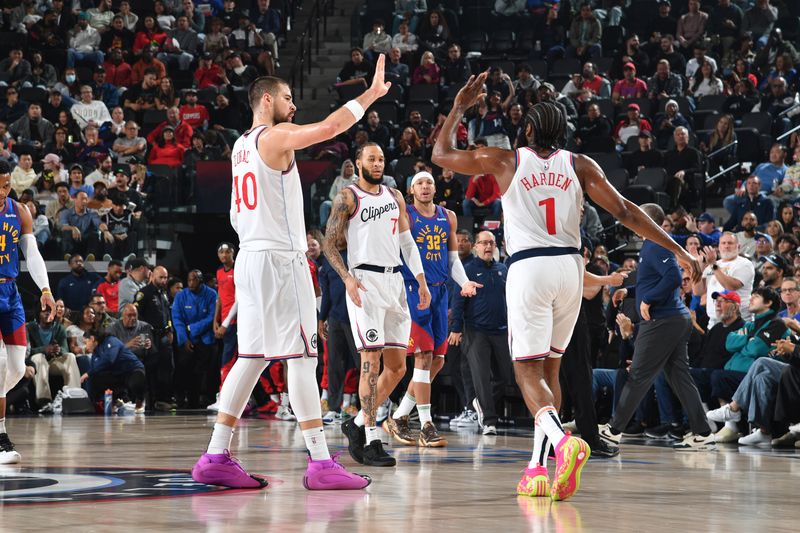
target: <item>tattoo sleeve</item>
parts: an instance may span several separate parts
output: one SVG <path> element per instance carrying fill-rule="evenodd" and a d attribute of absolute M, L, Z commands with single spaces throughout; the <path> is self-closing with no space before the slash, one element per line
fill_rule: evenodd
<path fill-rule="evenodd" d="M 352 194 L 349 190 L 345 189 L 338 193 L 333 203 L 332 211 L 327 224 L 326 234 L 323 249 L 325 256 L 333 269 L 345 280 L 349 274 L 348 270 L 336 245 L 343 238 L 349 223 L 349 219 L 352 208 Z"/>

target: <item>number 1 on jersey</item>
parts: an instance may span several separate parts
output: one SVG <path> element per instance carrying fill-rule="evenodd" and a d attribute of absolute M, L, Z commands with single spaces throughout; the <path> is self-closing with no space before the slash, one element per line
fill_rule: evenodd
<path fill-rule="evenodd" d="M 545 207 L 546 223 L 546 228 L 549 235 L 555 235 L 556 233 L 555 203 L 555 198 L 551 197 L 540 201 L 537 205 Z"/>

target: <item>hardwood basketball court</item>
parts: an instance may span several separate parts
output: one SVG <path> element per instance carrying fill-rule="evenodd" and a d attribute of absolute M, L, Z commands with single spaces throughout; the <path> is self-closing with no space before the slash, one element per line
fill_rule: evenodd
<path fill-rule="evenodd" d="M 567 502 L 550 503 L 550 499 L 517 497 L 514 488 L 531 453 L 531 437 L 518 429 L 491 438 L 465 432 L 444 432 L 451 444 L 442 449 L 421 449 L 391 445 L 388 450 L 398 458 L 398 467 L 386 469 L 354 466 L 337 425 L 325 431 L 333 451 L 343 452 L 342 461 L 350 469 L 373 476 L 373 483 L 366 491 L 309 492 L 302 485 L 305 457 L 302 435 L 295 423 L 254 419 L 244 420 L 234 439 L 234 451 L 251 473 L 265 474 L 272 483 L 262 491 L 237 491 L 209 488 L 195 484 L 187 473 L 209 440 L 213 416 L 36 417 L 8 419 L 9 433 L 23 457 L 23 464 L 0 468 L 0 531 L 247 531 L 380 533 L 463 531 L 515 532 L 618 531 L 797 531 L 800 512 L 796 497 L 800 481 L 800 450 L 781 451 L 722 445 L 717 452 L 677 452 L 656 444 L 622 444 L 620 458 L 591 460 L 583 472 L 581 490 Z"/>

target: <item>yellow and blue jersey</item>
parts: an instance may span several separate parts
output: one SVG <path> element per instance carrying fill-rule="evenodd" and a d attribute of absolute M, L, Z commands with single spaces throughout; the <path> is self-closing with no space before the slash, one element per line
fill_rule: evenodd
<path fill-rule="evenodd" d="M 10 198 L 7 198 L 0 214 L 0 278 L 5 278 L 16 279 L 19 274 L 19 265 L 20 261 L 18 244 L 21 236 L 21 221 L 19 217 L 19 209 L 15 201 Z"/>
<path fill-rule="evenodd" d="M 448 247 L 450 235 L 450 223 L 445 208 L 437 206 L 433 217 L 427 217 L 421 214 L 413 205 L 409 204 L 407 208 L 411 232 L 419 251 L 427 283 L 431 285 L 444 284 L 449 277 L 449 268 Z M 402 267 L 403 278 L 408 282 L 417 282 L 404 261 Z"/>

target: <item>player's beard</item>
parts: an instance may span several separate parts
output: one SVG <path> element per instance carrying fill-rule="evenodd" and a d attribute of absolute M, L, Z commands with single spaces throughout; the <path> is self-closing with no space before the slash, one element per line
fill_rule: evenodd
<path fill-rule="evenodd" d="M 362 176 L 369 184 L 374 185 L 378 185 L 382 184 L 383 180 L 383 175 L 382 175 L 378 178 L 373 178 L 371 174 L 362 171 Z"/>
<path fill-rule="evenodd" d="M 276 125 L 282 123 L 288 122 L 292 122 L 292 120 L 291 113 L 287 113 L 281 116 L 280 116 L 276 114 L 274 117 L 274 124 Z"/>

